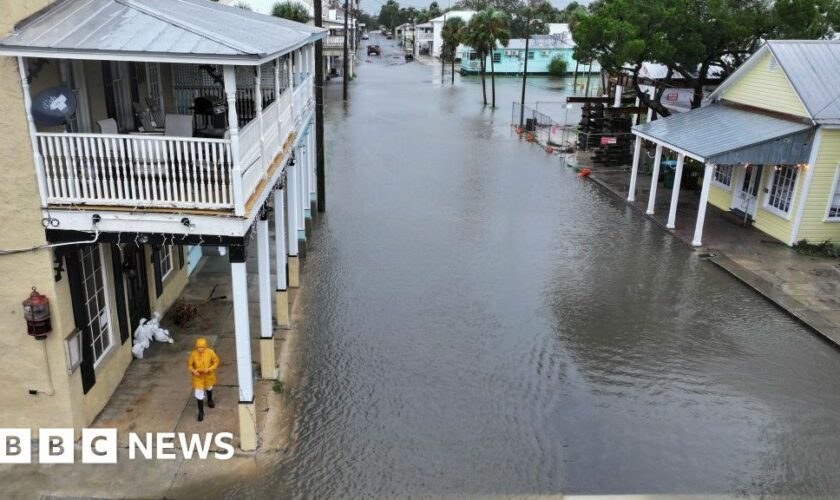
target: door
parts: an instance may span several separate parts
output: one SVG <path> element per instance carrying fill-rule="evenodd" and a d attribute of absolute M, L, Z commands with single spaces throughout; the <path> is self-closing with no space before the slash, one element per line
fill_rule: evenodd
<path fill-rule="evenodd" d="M 150 318 L 150 310 L 146 269 L 146 263 L 144 247 L 129 244 L 124 247 L 123 254 L 123 273 L 125 280 L 126 296 L 129 315 L 130 332 L 133 332 L 139 324 L 140 318 Z"/>
<path fill-rule="evenodd" d="M 742 171 L 739 181 L 736 185 L 737 190 L 736 195 L 733 200 L 733 208 L 747 215 L 751 218 L 754 218 L 756 207 L 758 203 L 758 196 L 763 169 L 763 165 L 747 165 Z"/>

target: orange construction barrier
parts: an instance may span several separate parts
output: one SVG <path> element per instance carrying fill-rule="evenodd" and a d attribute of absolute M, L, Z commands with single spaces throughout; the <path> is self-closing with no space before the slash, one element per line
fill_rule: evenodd
<path fill-rule="evenodd" d="M 579 177 L 588 177 L 591 173 L 591 169 L 587 168 L 581 168 L 577 175 Z"/>

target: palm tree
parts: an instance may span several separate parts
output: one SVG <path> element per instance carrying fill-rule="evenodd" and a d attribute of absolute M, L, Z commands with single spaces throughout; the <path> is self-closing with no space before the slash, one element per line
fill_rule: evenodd
<path fill-rule="evenodd" d="M 273 4 L 272 11 L 273 16 L 295 21 L 301 23 L 307 23 L 311 18 L 307 8 L 300 2 L 293 0 L 285 0 L 282 2 L 277 2 Z"/>
<path fill-rule="evenodd" d="M 486 56 L 492 49 L 495 44 L 495 40 L 488 39 L 486 27 L 486 23 L 487 17 L 483 15 L 485 11 L 481 11 L 473 16 L 467 25 L 464 37 L 464 42 L 472 48 L 478 56 L 480 67 L 480 72 L 482 81 L 483 103 L 487 105 L 486 80 Z"/>
<path fill-rule="evenodd" d="M 490 56 L 492 91 L 492 107 L 495 108 L 495 83 L 494 54 L 497 42 L 503 47 L 507 47 L 511 37 L 511 33 L 509 28 L 510 20 L 506 13 L 492 7 L 482 12 L 486 18 L 483 22 L 486 32 L 486 37 L 493 40 L 491 48 L 489 52 Z"/>
<path fill-rule="evenodd" d="M 450 58 L 452 73 L 451 78 L 454 85 L 454 66 L 457 47 L 463 40 L 466 29 L 466 24 L 462 18 L 458 17 L 454 17 L 447 20 L 444 24 L 441 35 L 443 40 L 443 51 Z"/>

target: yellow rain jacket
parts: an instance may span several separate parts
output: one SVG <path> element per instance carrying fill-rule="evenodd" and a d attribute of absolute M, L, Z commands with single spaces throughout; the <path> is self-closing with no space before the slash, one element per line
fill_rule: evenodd
<path fill-rule="evenodd" d="M 216 384 L 216 376 L 215 372 L 220 363 L 219 357 L 208 345 L 206 339 L 202 338 L 198 338 L 188 360 L 188 368 L 192 376 L 192 385 L 194 389 L 206 389 L 212 387 Z M 205 348 L 203 353 L 198 351 L 201 346 Z M 199 375 L 192 374 L 194 370 L 198 370 Z"/>

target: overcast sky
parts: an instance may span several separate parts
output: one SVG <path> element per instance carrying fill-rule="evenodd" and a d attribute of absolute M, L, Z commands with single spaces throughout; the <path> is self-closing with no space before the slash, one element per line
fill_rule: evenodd
<path fill-rule="evenodd" d="M 378 14 L 380 7 L 388 0 L 360 0 L 360 5 L 362 10 L 371 14 Z M 420 9 L 428 6 L 432 0 L 396 0 L 401 7 L 413 7 Z M 563 8 L 572 0 L 548 0 L 551 4 L 558 8 Z M 441 8 L 446 8 L 449 4 L 449 0 L 437 0 Z M 578 3 L 583 4 L 589 3 L 589 0 L 578 0 Z M 452 5 L 458 0 L 452 0 Z"/>

